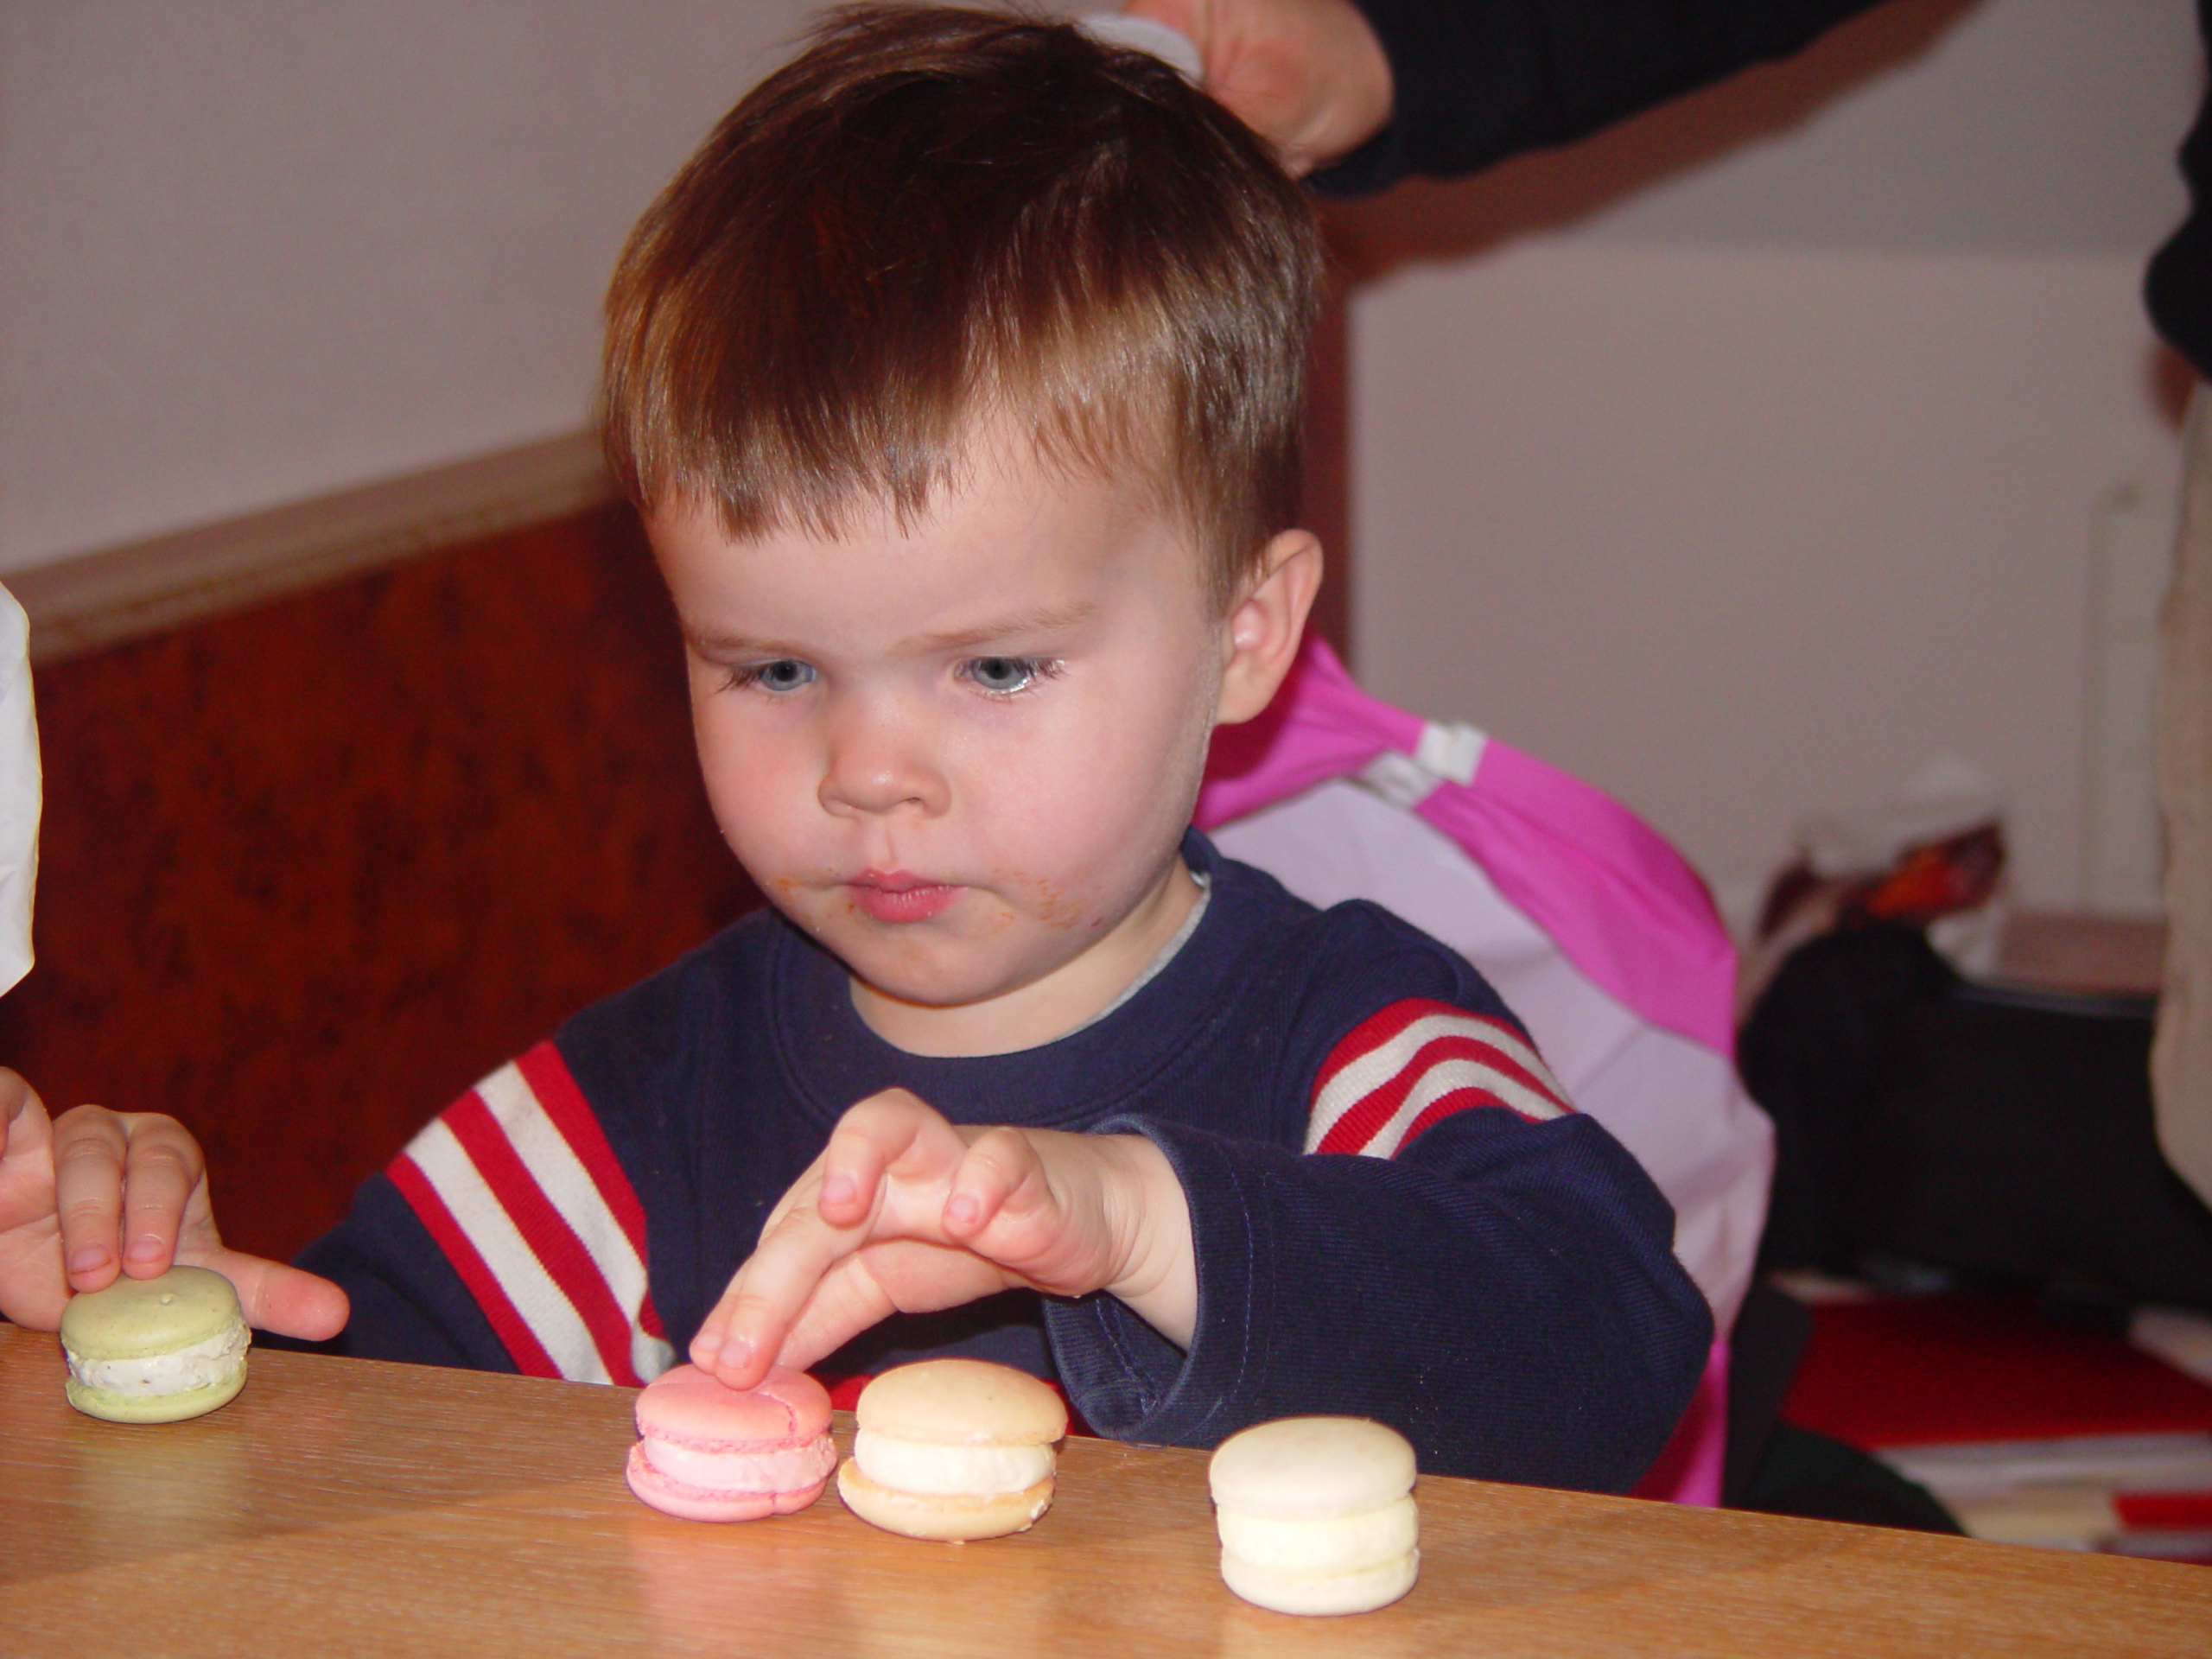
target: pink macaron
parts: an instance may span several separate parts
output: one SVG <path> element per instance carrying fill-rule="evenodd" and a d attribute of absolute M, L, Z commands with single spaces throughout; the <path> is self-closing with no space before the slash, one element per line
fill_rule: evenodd
<path fill-rule="evenodd" d="M 715 1522 L 742 1521 L 797 1511 L 817 1501 L 838 1459 L 830 1433 L 831 1404 L 824 1389 L 807 1374 L 779 1367 L 752 1391 L 734 1392 L 692 1364 L 683 1364 L 667 1372 L 640 1392 L 634 1412 L 641 1441 L 630 1452 L 626 1478 L 638 1498 L 677 1517 Z"/>

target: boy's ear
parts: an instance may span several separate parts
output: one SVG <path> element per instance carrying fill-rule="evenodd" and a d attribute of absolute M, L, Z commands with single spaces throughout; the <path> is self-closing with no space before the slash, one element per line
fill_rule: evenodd
<path fill-rule="evenodd" d="M 1281 532 L 1271 540 L 1263 555 L 1257 580 L 1224 622 L 1224 665 L 1216 723 L 1233 724 L 1253 719 L 1266 708 L 1294 663 L 1323 575 L 1324 557 L 1319 540 L 1310 531 L 1294 529 Z"/>

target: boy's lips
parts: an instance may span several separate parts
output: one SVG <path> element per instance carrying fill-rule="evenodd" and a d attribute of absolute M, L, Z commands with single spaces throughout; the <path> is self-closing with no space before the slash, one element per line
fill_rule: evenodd
<path fill-rule="evenodd" d="M 939 914 L 951 904 L 961 890 L 957 886 L 933 881 L 903 872 L 880 872 L 870 870 L 854 877 L 847 885 L 856 906 L 876 920 L 889 923 L 924 922 Z"/>

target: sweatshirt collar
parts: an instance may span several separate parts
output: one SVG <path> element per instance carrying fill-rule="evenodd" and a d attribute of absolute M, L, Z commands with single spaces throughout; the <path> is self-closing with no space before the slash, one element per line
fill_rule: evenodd
<path fill-rule="evenodd" d="M 1192 926 L 1123 996 L 1094 1020 L 1049 1043 L 1006 1054 L 950 1058 L 913 1055 L 894 1046 L 871 1030 L 852 1005 L 847 969 L 801 931 L 785 922 L 774 947 L 772 995 L 779 1054 L 793 1089 L 809 1111 L 828 1123 L 861 1097 L 894 1085 L 910 1089 L 954 1122 L 1075 1127 L 1126 1105 L 1201 1032 L 1221 1005 L 1243 935 L 1249 931 L 1252 906 L 1211 843 L 1195 830 L 1186 832 L 1181 855 L 1205 891 Z"/>

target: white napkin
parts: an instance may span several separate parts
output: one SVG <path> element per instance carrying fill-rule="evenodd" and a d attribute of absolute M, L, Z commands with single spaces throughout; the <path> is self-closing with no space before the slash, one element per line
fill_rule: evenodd
<path fill-rule="evenodd" d="M 41 803 L 41 776 L 28 651 L 28 622 L 23 610 L 4 587 L 0 585 L 0 993 L 21 981 L 32 964 L 32 915 L 37 860 L 37 836 Z"/>
<path fill-rule="evenodd" d="M 1194 86 L 1203 83 L 1203 65 L 1196 45 L 1179 31 L 1150 19 L 1116 13 L 1100 13 L 1079 18 L 1077 27 L 1109 45 L 1146 52 L 1166 61 Z"/>

